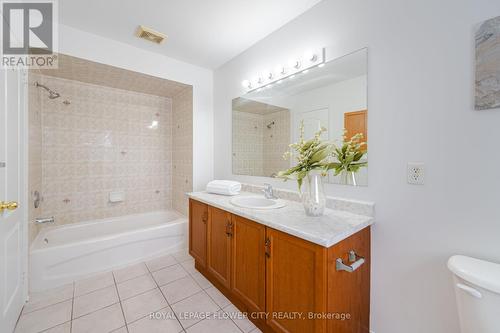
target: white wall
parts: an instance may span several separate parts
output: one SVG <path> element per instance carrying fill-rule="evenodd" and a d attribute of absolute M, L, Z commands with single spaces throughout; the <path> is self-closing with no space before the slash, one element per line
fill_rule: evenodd
<path fill-rule="evenodd" d="M 193 189 L 197 190 L 204 188 L 207 182 L 213 178 L 213 71 L 179 61 L 165 56 L 92 34 L 63 25 L 59 25 L 59 52 L 73 56 L 138 72 L 191 85 L 193 85 Z"/>
<path fill-rule="evenodd" d="M 500 110 L 473 111 L 473 76 L 474 28 L 483 20 L 500 14 L 500 2 L 487 0 L 415 0 L 411 1 L 389 0 L 355 0 L 351 1 L 325 0 L 217 70 L 214 75 L 215 103 L 215 174 L 217 178 L 229 178 L 258 183 L 271 182 L 276 186 L 295 188 L 294 184 L 266 178 L 231 175 L 231 99 L 242 93 L 241 81 L 264 68 L 287 60 L 294 53 L 321 46 L 329 46 L 329 57 L 341 55 L 368 46 L 368 90 L 370 158 L 369 186 L 365 188 L 326 185 L 329 195 L 371 200 L 376 203 L 377 220 L 372 237 L 372 288 L 371 317 L 372 329 L 377 333 L 457 333 L 458 326 L 450 275 L 446 268 L 446 260 L 452 254 L 461 253 L 500 262 L 500 188 L 498 144 L 500 140 Z M 406 184 L 406 165 L 407 161 L 423 161 L 426 165 L 426 183 L 423 187 Z"/>

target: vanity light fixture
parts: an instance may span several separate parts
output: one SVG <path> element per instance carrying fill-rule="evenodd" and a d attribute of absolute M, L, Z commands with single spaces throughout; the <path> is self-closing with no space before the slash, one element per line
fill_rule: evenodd
<path fill-rule="evenodd" d="M 282 83 L 285 78 L 293 79 L 297 73 L 307 73 L 310 68 L 317 67 L 323 67 L 325 60 L 325 49 L 323 48 L 317 50 L 305 52 L 302 57 L 294 58 L 288 62 L 288 66 L 277 66 L 274 71 L 261 72 L 254 80 L 245 80 L 241 83 L 247 90 L 249 92 L 256 90 L 261 91 L 263 87 L 269 88 L 274 83 Z"/>

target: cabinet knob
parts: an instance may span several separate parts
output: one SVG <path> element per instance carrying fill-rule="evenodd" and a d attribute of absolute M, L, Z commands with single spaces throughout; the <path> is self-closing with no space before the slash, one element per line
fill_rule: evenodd
<path fill-rule="evenodd" d="M 208 212 L 204 212 L 202 216 L 202 220 L 205 224 L 208 220 Z"/>

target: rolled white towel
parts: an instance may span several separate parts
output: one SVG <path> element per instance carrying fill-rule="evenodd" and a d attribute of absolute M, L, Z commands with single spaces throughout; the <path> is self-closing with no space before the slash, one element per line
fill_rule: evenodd
<path fill-rule="evenodd" d="M 241 183 L 235 181 L 223 180 L 215 180 L 210 182 L 209 182 L 206 187 L 206 191 L 212 193 L 224 195 L 238 195 L 241 189 Z"/>

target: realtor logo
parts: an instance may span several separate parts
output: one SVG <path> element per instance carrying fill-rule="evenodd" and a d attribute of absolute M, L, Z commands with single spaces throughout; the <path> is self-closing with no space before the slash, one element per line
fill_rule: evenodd
<path fill-rule="evenodd" d="M 31 1 L 1 0 L 2 24 L 2 68 L 57 68 L 57 57 L 55 53 L 57 44 L 57 19 L 56 2 L 53 0 L 37 1 L 38 0 Z"/>

